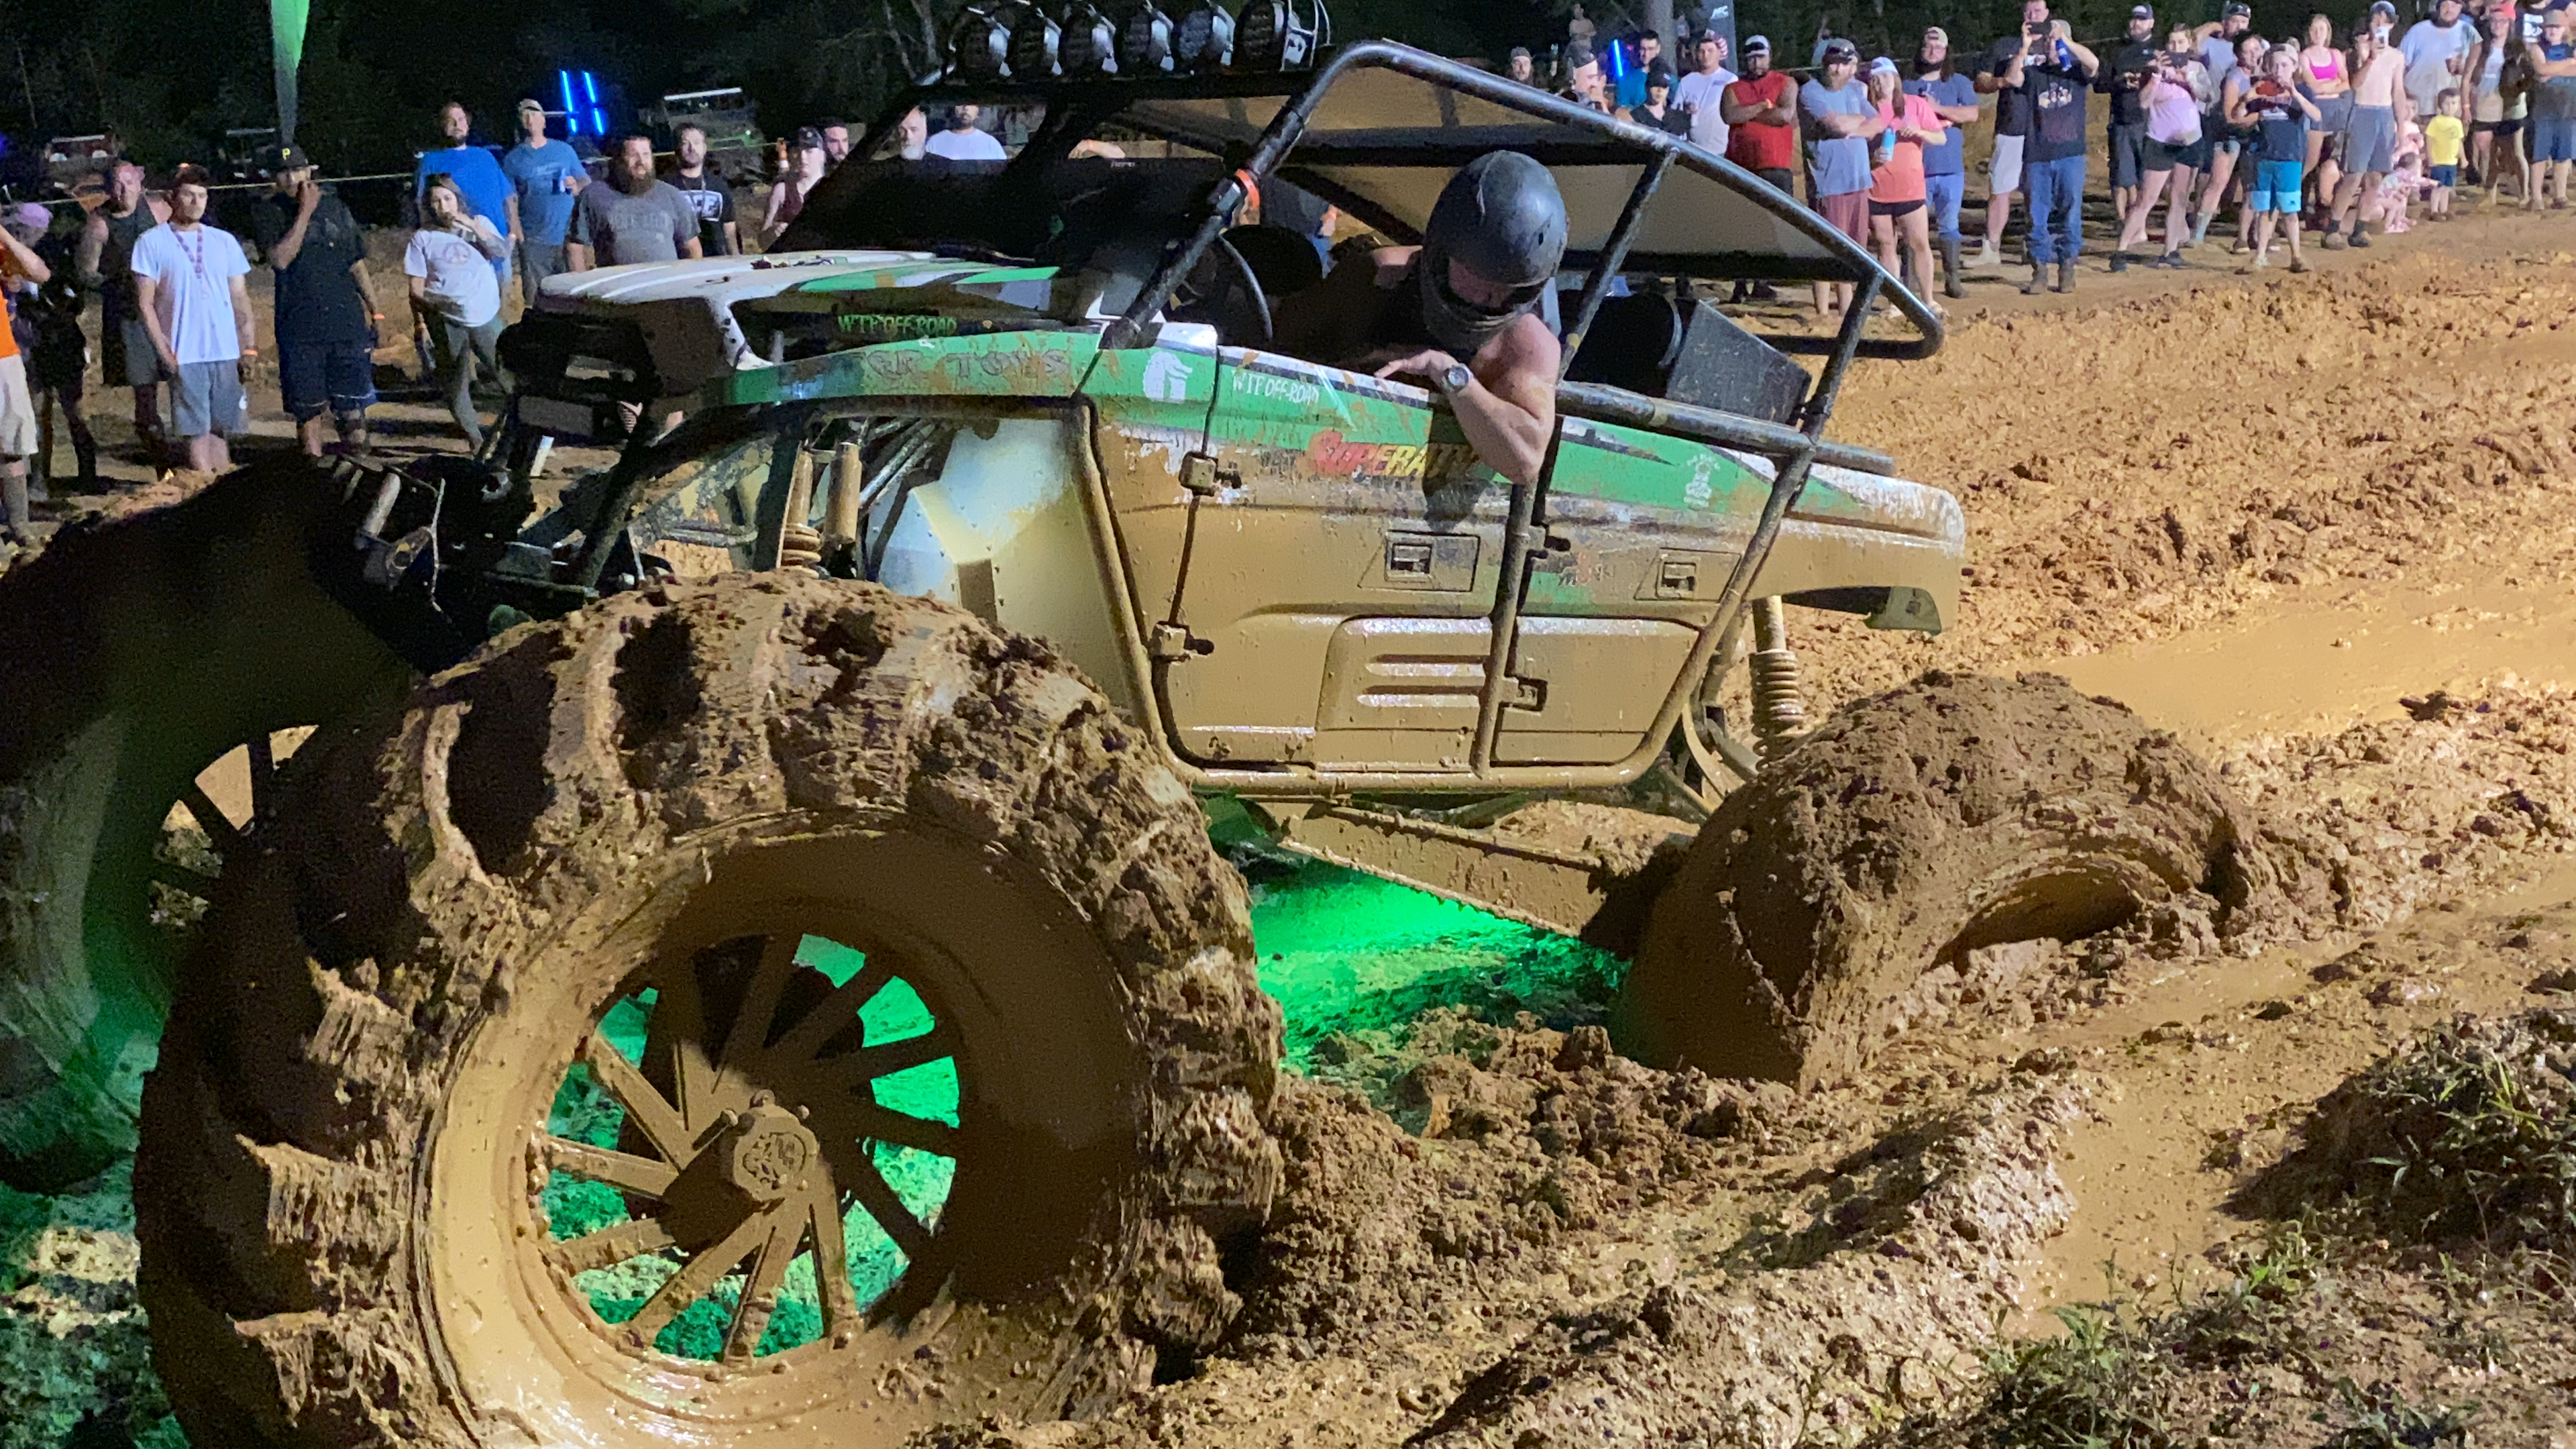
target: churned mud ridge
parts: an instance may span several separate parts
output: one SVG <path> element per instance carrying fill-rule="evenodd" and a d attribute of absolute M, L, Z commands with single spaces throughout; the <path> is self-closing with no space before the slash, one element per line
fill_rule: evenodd
<path fill-rule="evenodd" d="M 1871 1420 L 1941 1400 L 1961 1386 L 2038 1245 L 2072 1209 L 2048 1156 L 2093 1088 L 2044 1064 L 1971 1082 L 1906 1115 L 1850 1091 L 1816 1094 L 1649 1069 L 1611 1054 L 1605 1032 L 1490 1027 L 1450 1018 L 1425 1022 L 1444 1052 L 1419 1059 L 1397 1083 L 1394 1118 L 1344 1088 L 1289 1080 L 1271 1116 L 1287 1162 L 1282 1190 L 1257 1249 L 1234 1273 L 1246 1305 L 1227 1342 L 1186 1377 L 1093 1424 L 1025 1426 L 997 1420 L 916 1440 L 932 1445 L 1507 1444 L 1642 1442 L 1689 1434 L 1710 1445 L 1853 1437 Z"/>
<path fill-rule="evenodd" d="M 2336 579 L 2398 579 L 2425 562 L 2468 555 L 2491 559 L 2500 576 L 2544 568 L 2571 547 L 2562 527 L 2576 484 L 2564 406 L 2576 389 L 2576 280 L 2553 258 L 2519 257 L 2476 263 L 2429 251 L 2369 266 L 2123 303 L 1984 319 L 1953 329 L 1941 354 L 1919 365 L 1863 364 L 1836 417 L 1836 433 L 1895 452 L 1907 476 L 1955 492 L 1967 517 L 1971 560 L 1959 619 L 1937 640 L 1873 633 L 1835 616 L 1798 615 L 1812 688 L 1823 701 L 1867 693 L 1935 661 L 1969 669 L 2034 657 L 2078 655 L 2183 631 Z"/>
<path fill-rule="evenodd" d="M 2441 693 L 2406 700 L 2407 716 L 2361 724 L 2330 735 L 2242 744 L 2224 752 L 2221 777 L 2274 820 L 2332 892 L 2334 926 L 2351 932 L 2387 926 L 2428 905 L 2493 889 L 2576 846 L 2576 697 L 2560 691 L 2498 689 L 2482 700 L 2465 700 Z"/>

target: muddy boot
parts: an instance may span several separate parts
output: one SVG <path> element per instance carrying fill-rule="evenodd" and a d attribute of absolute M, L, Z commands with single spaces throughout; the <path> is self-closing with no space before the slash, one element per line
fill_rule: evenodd
<path fill-rule="evenodd" d="M 1961 242 L 1955 238 L 1940 239 L 1939 245 L 1943 276 L 1943 294 L 1950 299 L 1963 299 L 1967 294 L 1962 275 Z"/>
<path fill-rule="evenodd" d="M 2053 290 L 2058 293 L 2070 293 L 2076 289 L 2076 263 L 2071 259 L 2059 261 L 2056 265 L 2056 279 Z"/>
<path fill-rule="evenodd" d="M 2048 266 L 2045 262 L 2033 261 L 2031 265 L 2031 276 L 2020 288 L 2022 295 L 2036 295 L 2046 289 L 2048 284 Z"/>
<path fill-rule="evenodd" d="M 2367 238 L 2365 226 L 2360 220 L 2356 219 L 2350 228 L 2349 245 L 2355 248 L 2368 248 L 2374 244 Z"/>

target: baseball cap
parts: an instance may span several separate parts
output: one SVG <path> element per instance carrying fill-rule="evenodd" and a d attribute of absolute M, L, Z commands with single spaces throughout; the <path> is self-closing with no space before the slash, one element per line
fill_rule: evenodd
<path fill-rule="evenodd" d="M 1937 26 L 1930 26 L 1925 29 L 1923 40 L 1928 43 L 1938 44 L 1946 47 L 1951 43 L 1945 29 Z"/>
<path fill-rule="evenodd" d="M 1596 58 L 1590 46 L 1579 39 L 1569 40 L 1563 54 L 1564 65 L 1571 71 L 1595 63 Z"/>
<path fill-rule="evenodd" d="M 1822 59 L 1825 63 L 1848 62 L 1858 62 L 1858 51 L 1855 43 L 1847 39 L 1836 37 L 1827 40 L 1822 49 Z"/>
<path fill-rule="evenodd" d="M 1873 75 L 1881 73 L 1895 75 L 1899 73 L 1898 68 L 1893 60 L 1883 55 L 1872 60 L 1868 68 L 1869 73 Z"/>
<path fill-rule="evenodd" d="M 2131 18 L 2147 19 L 2151 21 L 2156 17 L 2153 8 L 2147 4 L 2134 5 L 2130 12 Z"/>
<path fill-rule="evenodd" d="M 1508 53 L 1508 59 L 1523 60 L 1532 58 L 1532 52 L 1525 46 L 1514 46 Z"/>
<path fill-rule="evenodd" d="M 51 228 L 52 214 L 48 208 L 38 203 L 28 202 L 11 208 L 6 216 L 9 226 L 25 231 L 40 234 Z"/>
<path fill-rule="evenodd" d="M 2396 5 L 2390 0 L 2374 0 L 2370 13 L 2376 15 L 2384 12 L 2393 19 L 2397 13 Z"/>
<path fill-rule="evenodd" d="M 521 114 L 532 112 L 544 115 L 545 109 L 543 102 L 533 97 L 524 97 L 517 102 L 516 111 Z"/>
<path fill-rule="evenodd" d="M 1765 35 L 1755 34 L 1746 39 L 1741 48 L 1742 52 L 1748 56 L 1756 53 L 1768 55 L 1772 46 Z"/>
<path fill-rule="evenodd" d="M 2223 17 L 2250 17 L 2251 13 L 2250 5 L 2241 0 L 2230 0 L 2221 13 Z"/>
<path fill-rule="evenodd" d="M 300 147 L 290 144 L 277 144 L 260 148 L 254 157 L 258 167 L 272 176 L 288 171 L 310 167 L 313 163 Z"/>
<path fill-rule="evenodd" d="M 804 126 L 797 129 L 792 135 L 789 142 L 790 149 L 801 150 L 822 150 L 824 144 L 821 132 L 816 127 Z"/>

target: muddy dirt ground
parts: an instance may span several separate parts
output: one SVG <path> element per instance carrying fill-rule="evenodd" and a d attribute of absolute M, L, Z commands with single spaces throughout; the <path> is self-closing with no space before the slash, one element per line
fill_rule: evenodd
<path fill-rule="evenodd" d="M 936 1436 L 954 1446 L 2008 1443 L 2576 1446 L 2576 1047 L 2576 529 L 2575 229 L 2560 219 L 2476 216 L 2295 276 L 2237 277 L 2217 244 L 2195 274 L 2088 275 L 2076 296 L 2029 301 L 1982 280 L 1932 363 L 1863 366 L 1835 427 L 1960 495 L 1975 563 L 1959 620 L 1939 639 L 1873 634 L 1829 615 L 1793 615 L 1816 713 L 1940 669 L 2054 672 L 2179 734 L 2270 824 L 2317 889 L 2296 928 L 2233 944 L 2187 918 L 2137 923 L 2089 941 L 1999 947 L 1916 1002 L 1910 1030 L 1867 1069 L 1803 1092 L 1652 1071 L 1615 1056 L 1601 1027 L 1610 972 L 1465 926 L 1402 942 L 1410 968 L 1436 974 L 1447 951 L 1488 982 L 1530 972 L 1554 986 L 1452 993 L 1469 1005 L 1292 1034 L 1300 1068 L 1278 1103 L 1287 1188 L 1235 1281 L 1245 1306 L 1231 1339 L 1110 1419 L 1080 1426 L 991 1423 Z M 140 1355 L 121 1180 L 76 1196 L 0 1201 L 8 1312 L 0 1317 L 0 1445 L 60 1443 L 75 1422 L 174 1444 Z M 1296 913 L 1309 881 L 1257 878 L 1265 958 L 1282 974 L 1311 966 L 1318 923 Z"/>

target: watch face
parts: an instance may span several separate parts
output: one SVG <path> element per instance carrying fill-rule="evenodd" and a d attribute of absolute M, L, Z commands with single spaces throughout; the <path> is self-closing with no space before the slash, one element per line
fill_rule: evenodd
<path fill-rule="evenodd" d="M 1454 394 L 1465 389 L 1472 382 L 1472 374 L 1469 368 L 1463 364 L 1453 363 L 1441 376 L 1440 383 L 1444 392 Z"/>

